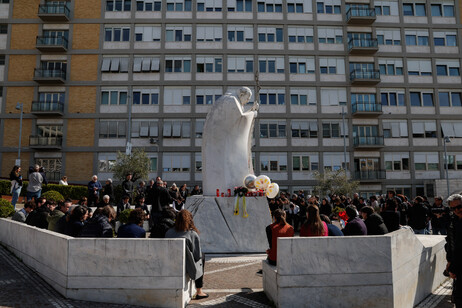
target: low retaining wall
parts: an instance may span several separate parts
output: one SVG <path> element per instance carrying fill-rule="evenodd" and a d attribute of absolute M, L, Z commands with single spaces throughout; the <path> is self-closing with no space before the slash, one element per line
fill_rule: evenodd
<path fill-rule="evenodd" d="M 263 260 L 263 284 L 266 295 L 279 307 L 387 307 L 414 307 L 440 285 L 446 279 L 442 274 L 446 264 L 444 247 L 445 241 L 443 236 L 425 235 L 416 235 L 410 230 L 403 229 L 381 236 L 286 238 L 278 238 L 277 266 L 272 266 Z"/>
<path fill-rule="evenodd" d="M 184 307 L 189 301 L 194 291 L 194 284 L 187 276 L 185 270 L 185 239 L 108 239 L 98 238 L 92 239 L 74 238 L 6 219 L 0 219 L 0 242 L 4 245 L 27 265 L 35 270 L 55 289 L 65 297 L 75 299 L 110 303 L 131 304 L 160 307 Z"/>

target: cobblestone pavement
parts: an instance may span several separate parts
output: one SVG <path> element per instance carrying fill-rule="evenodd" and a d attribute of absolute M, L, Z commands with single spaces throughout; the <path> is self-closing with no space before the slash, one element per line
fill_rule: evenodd
<path fill-rule="evenodd" d="M 204 291 L 211 296 L 207 299 L 191 301 L 187 308 L 212 307 L 226 308 L 249 307 L 262 308 L 273 307 L 263 292 L 262 287 L 262 277 L 256 273 L 261 269 L 261 261 L 266 257 L 262 255 L 230 256 L 206 255 L 204 286 Z M 70 308 L 98 307 L 105 308 L 136 308 L 140 306 L 107 304 L 72 300 L 63 297 L 51 287 L 32 270 L 26 266 L 0 245 L 0 307 L 52 307 L 59 308 L 63 307 Z M 451 283 L 450 279 L 415 308 L 452 308 L 453 306 L 450 302 Z"/>

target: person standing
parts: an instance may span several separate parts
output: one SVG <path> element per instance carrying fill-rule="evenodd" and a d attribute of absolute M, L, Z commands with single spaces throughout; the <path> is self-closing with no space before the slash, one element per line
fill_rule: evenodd
<path fill-rule="evenodd" d="M 112 179 L 108 178 L 105 183 L 105 185 L 103 189 L 105 195 L 109 196 L 110 202 L 113 203 L 115 202 L 114 191 L 113 185 L 112 183 Z"/>
<path fill-rule="evenodd" d="M 150 219 L 150 227 L 154 226 L 159 221 L 162 216 L 162 210 L 169 207 L 173 200 L 169 193 L 167 189 L 163 187 L 163 183 L 162 180 L 158 180 L 154 189 L 150 190 L 149 191 L 148 199 L 152 201 L 152 205 Z"/>
<path fill-rule="evenodd" d="M 434 202 L 434 203 L 431 207 L 430 212 L 431 210 L 431 220 L 432 234 L 435 235 L 441 234 L 442 235 L 447 235 L 447 226 L 449 222 L 449 208 L 443 205 L 443 198 L 440 196 L 436 196 Z"/>
<path fill-rule="evenodd" d="M 462 195 L 458 194 L 454 194 L 449 197 L 447 201 L 449 205 L 449 208 L 452 213 L 450 218 L 450 222 L 447 233 L 445 249 L 447 254 L 446 258 L 448 263 L 446 268 L 449 275 L 454 280 L 452 297 L 456 308 L 462 308 Z"/>
<path fill-rule="evenodd" d="M 424 203 L 424 201 L 422 197 L 419 196 L 414 199 L 413 205 L 408 209 L 408 215 L 409 221 L 408 219 L 409 226 L 413 229 L 415 234 L 425 234 L 426 227 L 430 219 L 429 215 L 429 211 L 428 207 Z"/>
<path fill-rule="evenodd" d="M 89 207 L 92 206 L 97 206 L 99 197 L 100 190 L 102 189 L 102 186 L 98 179 L 96 175 L 92 175 L 92 179 L 88 184 L 88 200 L 87 204 Z"/>
<path fill-rule="evenodd" d="M 15 165 L 10 173 L 10 177 L 11 185 L 10 193 L 12 194 L 12 200 L 11 202 L 14 208 L 19 198 L 20 193 L 22 188 L 22 175 L 20 174 L 21 170 L 20 166 Z"/>
<path fill-rule="evenodd" d="M 43 178 L 39 171 L 39 167 L 40 166 L 36 165 L 32 168 L 31 172 L 32 171 L 29 175 L 29 182 L 27 188 L 27 201 L 31 200 L 33 198 L 37 199 L 40 198 L 42 189 Z"/>
<path fill-rule="evenodd" d="M 122 187 L 124 191 L 124 194 L 129 196 L 130 200 L 131 203 L 132 201 L 134 189 L 134 185 L 132 179 L 132 174 L 130 173 L 128 174 L 127 174 L 125 179 L 122 183 Z"/>

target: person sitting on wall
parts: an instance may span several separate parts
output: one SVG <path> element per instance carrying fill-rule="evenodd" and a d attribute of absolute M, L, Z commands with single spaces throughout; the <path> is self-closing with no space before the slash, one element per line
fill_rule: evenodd
<path fill-rule="evenodd" d="M 80 234 L 83 228 L 88 215 L 88 208 L 85 206 L 76 206 L 72 211 L 66 218 L 66 221 L 64 229 L 64 234 L 68 235 L 69 236 L 76 237 L 80 236 Z"/>
<path fill-rule="evenodd" d="M 346 213 L 349 218 L 345 227 L 342 231 L 343 232 L 345 236 L 350 236 L 367 235 L 367 228 L 365 224 L 362 219 L 358 217 L 358 213 L 356 207 L 352 205 L 348 205 L 346 208 Z"/>
<path fill-rule="evenodd" d="M 99 202 L 97 206 L 98 208 L 110 205 L 110 206 L 114 206 L 113 205 L 110 201 L 110 196 L 108 195 L 104 195 L 102 198 L 101 202 Z"/>
<path fill-rule="evenodd" d="M 40 206 L 35 209 L 32 213 L 30 213 L 25 222 L 29 225 L 44 229 L 48 229 L 48 223 L 47 219 L 48 217 L 55 208 L 57 204 L 53 201 L 52 201 L 41 203 L 40 200 L 44 200 L 40 198 L 38 203 Z"/>
<path fill-rule="evenodd" d="M 151 231 L 150 238 L 164 238 L 166 233 L 169 229 L 174 227 L 176 215 L 176 211 L 172 208 L 166 208 L 162 210 L 162 216 L 158 222 L 152 226 Z"/>
<path fill-rule="evenodd" d="M 55 208 L 47 218 L 48 224 L 48 230 L 52 231 L 57 232 L 57 223 L 61 217 L 63 217 L 67 212 L 72 204 L 72 200 L 68 200 L 64 201 L 59 201 L 58 203 L 58 207 Z"/>
<path fill-rule="evenodd" d="M 277 259 L 277 237 L 294 237 L 294 229 L 291 225 L 286 222 L 286 215 L 284 210 L 280 209 L 276 209 L 274 212 L 274 218 L 275 222 L 272 224 L 267 226 L 266 231 L 268 243 L 270 248 L 267 251 L 268 257 L 267 259 L 269 264 L 276 265 Z"/>
<path fill-rule="evenodd" d="M 367 229 L 367 234 L 370 235 L 382 235 L 388 233 L 388 230 L 385 224 L 383 219 L 379 214 L 375 213 L 374 209 L 370 206 L 363 206 L 360 211 Z"/>
<path fill-rule="evenodd" d="M 112 221 L 116 218 L 116 213 L 112 206 L 106 206 L 102 208 L 98 208 L 95 212 L 93 216 L 83 227 L 81 232 L 80 237 L 94 237 L 99 238 L 103 237 L 107 238 L 111 238 L 114 236 L 113 229 L 110 223 Z"/>
<path fill-rule="evenodd" d="M 35 208 L 35 203 L 32 199 L 31 201 L 29 201 L 24 204 L 24 208 L 16 212 L 15 213 L 12 217 L 12 220 L 25 223 L 28 216 Z"/>
<path fill-rule="evenodd" d="M 117 217 L 119 216 L 121 212 L 127 209 L 130 209 L 130 205 L 131 206 L 129 202 L 130 198 L 128 195 L 124 195 L 122 198 L 121 202 L 117 205 Z"/>
<path fill-rule="evenodd" d="M 332 224 L 331 220 L 330 219 L 327 215 L 323 214 L 320 214 L 320 217 L 322 221 L 326 223 L 328 231 L 328 236 L 344 236 L 343 232 L 336 226 Z"/>
<path fill-rule="evenodd" d="M 129 216 L 128 223 L 122 226 L 118 229 L 118 233 L 117 238 L 146 238 L 146 231 L 142 228 L 145 218 L 145 212 L 140 208 L 138 208 L 132 211 L 131 211 Z"/>
<path fill-rule="evenodd" d="M 147 205 L 145 201 L 145 197 L 141 196 L 140 198 L 140 196 L 135 199 L 137 199 L 135 205 L 135 209 L 139 208 L 143 210 L 145 214 L 145 219 L 149 219 L 149 210 Z"/>

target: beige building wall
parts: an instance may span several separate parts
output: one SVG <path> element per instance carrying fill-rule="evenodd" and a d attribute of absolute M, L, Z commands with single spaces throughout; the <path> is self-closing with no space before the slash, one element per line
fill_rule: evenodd
<path fill-rule="evenodd" d="M 72 49 L 99 49 L 99 42 L 100 24 L 74 24 L 73 28 L 73 32 Z"/>
<path fill-rule="evenodd" d="M 69 102 L 68 109 L 70 113 L 95 113 L 96 97 L 96 87 L 86 86 L 79 87 L 69 87 Z"/>
<path fill-rule="evenodd" d="M 66 122 L 68 122 L 66 139 L 66 145 L 69 147 L 75 147 L 94 146 L 94 141 L 95 119 L 70 119 Z"/>
<path fill-rule="evenodd" d="M 31 109 L 31 104 L 33 100 L 34 94 L 34 87 L 8 87 L 8 91 L 7 91 L 5 111 L 7 113 L 20 113 L 20 111 L 15 109 L 17 102 L 23 103 L 23 113 L 29 113 Z"/>
<path fill-rule="evenodd" d="M 74 18 L 82 18 L 86 19 L 93 18 L 100 18 L 101 16 L 101 5 L 103 1 L 105 4 L 105 1 L 95 0 L 78 0 L 73 3 L 75 3 L 74 12 Z"/>
<path fill-rule="evenodd" d="M 29 81 L 33 80 L 34 72 L 36 65 L 36 55 L 10 55 L 9 58 L 8 81 Z"/>
<path fill-rule="evenodd" d="M 3 146 L 6 147 L 13 147 L 17 148 L 19 142 L 18 137 L 19 139 L 19 127 L 20 121 L 17 119 L 4 119 Z M 29 146 L 29 137 L 31 133 L 32 125 L 32 119 L 23 119 L 21 145 L 23 147 Z"/>
<path fill-rule="evenodd" d="M 83 152 L 69 152 L 65 154 L 66 156 L 66 163 L 65 174 L 69 175 L 69 180 L 72 182 L 81 181 L 90 181 L 92 176 L 93 168 L 93 153 Z"/>
<path fill-rule="evenodd" d="M 13 3 L 13 18 L 22 19 L 33 19 L 38 18 L 37 16 L 39 4 L 40 4 L 40 0 L 14 0 Z"/>
<path fill-rule="evenodd" d="M 17 152 L 9 152 L 7 153 L 2 153 L 2 168 L 1 173 L 3 177 L 8 177 L 14 165 L 17 158 Z M 21 174 L 23 175 L 23 178 L 27 178 L 27 172 L 31 155 L 31 153 L 27 153 L 21 152 L 21 164 L 22 170 Z"/>
<path fill-rule="evenodd" d="M 71 59 L 71 69 L 70 73 L 71 81 L 97 81 L 98 63 L 98 55 L 73 55 Z"/>
<path fill-rule="evenodd" d="M 35 51 L 36 45 L 36 37 L 38 34 L 38 24 L 13 24 L 11 28 L 11 49 L 34 49 Z"/>

